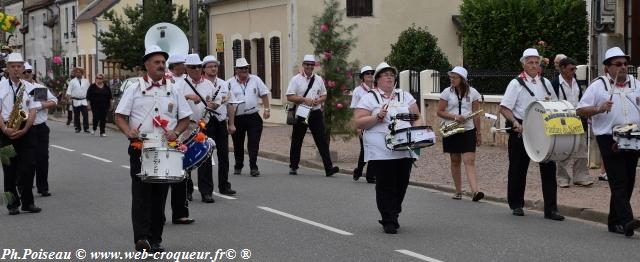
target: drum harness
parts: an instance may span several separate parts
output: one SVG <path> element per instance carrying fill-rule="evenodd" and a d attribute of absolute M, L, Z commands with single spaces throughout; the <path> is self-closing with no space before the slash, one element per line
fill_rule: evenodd
<path fill-rule="evenodd" d="M 139 130 L 144 122 L 151 114 L 154 111 L 159 114 L 158 101 L 158 94 L 156 91 L 153 95 L 154 99 L 154 106 L 151 107 L 147 112 L 136 129 Z M 143 76 L 139 80 L 139 84 L 138 88 L 143 96 L 146 96 L 147 94 L 148 89 L 144 89 L 143 87 L 145 86 L 146 80 Z M 166 81 L 166 97 L 170 96 L 172 92 L 172 86 L 171 81 Z M 130 139 L 132 142 L 134 141 Z M 143 139 L 145 138 L 140 138 Z"/>
<path fill-rule="evenodd" d="M 614 88 L 610 88 L 610 83 L 602 76 L 598 77 L 598 78 L 603 84 L 605 91 L 607 91 L 611 96 L 612 98 L 613 94 L 617 94 L 621 96 L 622 97 L 623 96 L 633 104 L 636 110 L 640 113 L 640 109 L 638 106 L 637 102 L 632 101 L 626 94 L 628 91 L 617 92 L 616 93 Z M 627 103 L 623 103 L 623 115 L 626 123 L 628 123 L 628 116 L 629 112 Z M 627 90 L 635 90 L 637 87 L 634 80 L 632 79 L 628 81 L 627 85 L 629 89 Z M 612 145 L 612 151 L 617 152 L 618 150 L 618 146 L 617 142 Z M 631 82 L 634 82 L 634 88 L 631 87 Z"/>
<path fill-rule="evenodd" d="M 204 99 L 204 98 L 196 89 L 190 82 L 187 78 L 184 78 L 184 80 L 189 86 L 196 95 L 200 98 L 202 103 L 205 103 L 205 111 L 204 113 L 203 111 L 203 116 L 208 112 L 210 117 L 212 117 L 212 115 L 210 114 L 220 115 L 219 113 L 209 108 L 208 107 L 206 104 L 208 100 Z M 219 87 L 212 99 L 213 101 L 217 96 L 217 95 L 220 90 L 220 88 Z"/>
<path fill-rule="evenodd" d="M 528 93 L 534 98 L 536 98 L 534 92 L 528 87 L 524 81 L 524 80 L 519 77 L 516 77 L 515 80 L 517 80 L 520 85 L 525 88 Z M 551 96 L 551 93 L 547 87 L 546 82 L 544 77 L 541 77 L 541 82 L 548 96 Z M 513 123 L 512 122 L 507 120 L 505 127 L 510 129 L 507 129 L 507 132 L 516 132 L 511 129 L 513 127 Z M 521 133 L 517 135 L 519 136 L 517 137 L 521 137 Z M 518 119 L 516 118 L 516 120 L 520 120 Z"/>

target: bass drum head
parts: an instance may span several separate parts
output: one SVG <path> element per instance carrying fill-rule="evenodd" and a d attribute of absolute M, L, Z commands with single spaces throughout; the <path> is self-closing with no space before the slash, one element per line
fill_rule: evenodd
<path fill-rule="evenodd" d="M 544 125 L 542 114 L 546 112 L 544 102 L 537 101 L 530 104 L 526 109 L 523 124 L 523 140 L 526 152 L 531 159 L 536 162 L 542 162 L 548 160 L 553 144 L 553 139 L 545 134 Z"/>

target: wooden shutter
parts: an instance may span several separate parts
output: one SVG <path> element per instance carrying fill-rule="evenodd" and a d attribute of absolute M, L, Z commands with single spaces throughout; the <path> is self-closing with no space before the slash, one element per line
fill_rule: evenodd
<path fill-rule="evenodd" d="M 280 54 L 281 53 L 280 46 L 280 37 L 271 37 L 269 46 L 271 51 L 271 94 L 273 99 L 281 99 L 281 92 L 280 75 L 281 77 L 280 63 L 281 59 Z"/>
<path fill-rule="evenodd" d="M 225 69 L 224 56 L 224 52 L 217 52 L 217 58 L 219 62 L 218 73 L 218 77 L 222 79 L 227 79 L 225 75 Z"/>
<path fill-rule="evenodd" d="M 265 42 L 263 38 L 261 38 L 256 40 L 256 45 L 257 51 L 256 49 L 257 58 L 256 56 L 257 62 L 257 68 L 256 66 L 257 71 L 256 73 L 258 77 L 259 77 L 263 80 L 262 81 L 266 83 L 266 79 L 265 68 L 266 68 L 265 61 Z"/>
<path fill-rule="evenodd" d="M 244 57 L 250 65 L 251 63 L 252 65 L 251 54 L 251 41 L 249 40 L 244 40 Z M 249 73 L 252 73 L 252 68 L 253 67 L 249 66 Z"/>

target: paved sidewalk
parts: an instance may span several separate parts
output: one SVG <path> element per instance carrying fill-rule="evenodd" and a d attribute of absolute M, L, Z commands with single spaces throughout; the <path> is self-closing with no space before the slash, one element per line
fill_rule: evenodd
<path fill-rule="evenodd" d="M 558 203 L 562 214 L 587 220 L 605 223 L 609 208 L 610 191 L 607 182 L 597 181 L 597 174 L 600 170 L 591 170 L 591 179 L 596 182 L 590 187 L 571 186 L 570 188 L 558 188 Z M 506 148 L 487 146 L 482 146 L 477 149 L 476 160 L 479 187 L 486 195 L 485 199 L 493 201 L 506 203 L 507 173 L 508 162 Z M 450 176 L 450 163 L 448 154 L 443 154 L 441 144 L 437 142 L 435 146 L 423 149 L 420 159 L 415 163 L 419 166 L 413 169 L 410 180 L 413 185 L 422 186 L 448 192 L 453 192 L 453 182 Z M 260 156 L 285 162 L 289 162 L 289 151 L 291 132 L 291 126 L 265 123 L 260 146 Z M 331 141 L 331 150 L 338 152 L 338 160 L 333 162 L 340 167 L 342 173 L 351 175 L 356 165 L 359 152 L 359 143 L 357 138 L 344 139 L 338 138 Z M 531 162 L 527 176 L 526 207 L 538 210 L 542 210 L 543 205 L 539 171 L 537 163 Z M 309 132 L 305 137 L 301 157 L 301 165 L 313 168 L 323 168 L 311 135 Z M 640 189 L 636 187 L 632 200 L 632 208 L 640 213 Z M 470 191 L 463 173 L 463 190 Z M 467 194 L 463 201 L 470 201 L 470 194 Z M 363 177 L 356 183 L 366 183 Z M 66 118 L 52 119 L 65 122 Z M 116 129 L 113 124 L 108 124 L 109 128 Z M 451 205 L 456 204 L 457 200 L 451 200 Z"/>

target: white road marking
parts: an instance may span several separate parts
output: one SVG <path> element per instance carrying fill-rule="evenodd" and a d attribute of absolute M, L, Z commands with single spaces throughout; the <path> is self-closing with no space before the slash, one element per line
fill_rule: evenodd
<path fill-rule="evenodd" d="M 220 194 L 215 192 L 213 192 L 213 195 L 223 198 L 231 200 L 233 200 L 237 199 L 237 198 L 225 195 Z M 198 190 L 200 189 L 196 186 L 194 186 L 194 190 L 200 191 Z"/>
<path fill-rule="evenodd" d="M 126 169 L 130 169 L 130 167 L 126 165 L 122 165 L 120 166 Z"/>
<path fill-rule="evenodd" d="M 403 249 L 399 250 L 394 250 L 397 252 L 425 261 L 432 262 L 444 262 L 424 255 L 407 250 Z"/>
<path fill-rule="evenodd" d="M 280 211 L 267 207 L 259 206 L 257 207 L 261 209 L 275 214 L 277 214 L 294 220 L 312 225 L 318 227 L 322 228 L 329 231 L 343 235 L 349 236 L 353 235 L 352 233 L 348 232 L 329 226 L 316 222 L 306 219 L 293 215 Z"/>
<path fill-rule="evenodd" d="M 107 159 L 101 158 L 90 154 L 82 153 L 82 155 L 92 158 L 108 163 L 111 163 L 112 161 Z"/>
<path fill-rule="evenodd" d="M 49 145 L 52 147 L 67 151 L 71 152 L 75 151 L 75 150 L 67 148 L 61 146 L 55 145 L 51 144 L 53 145 Z"/>

